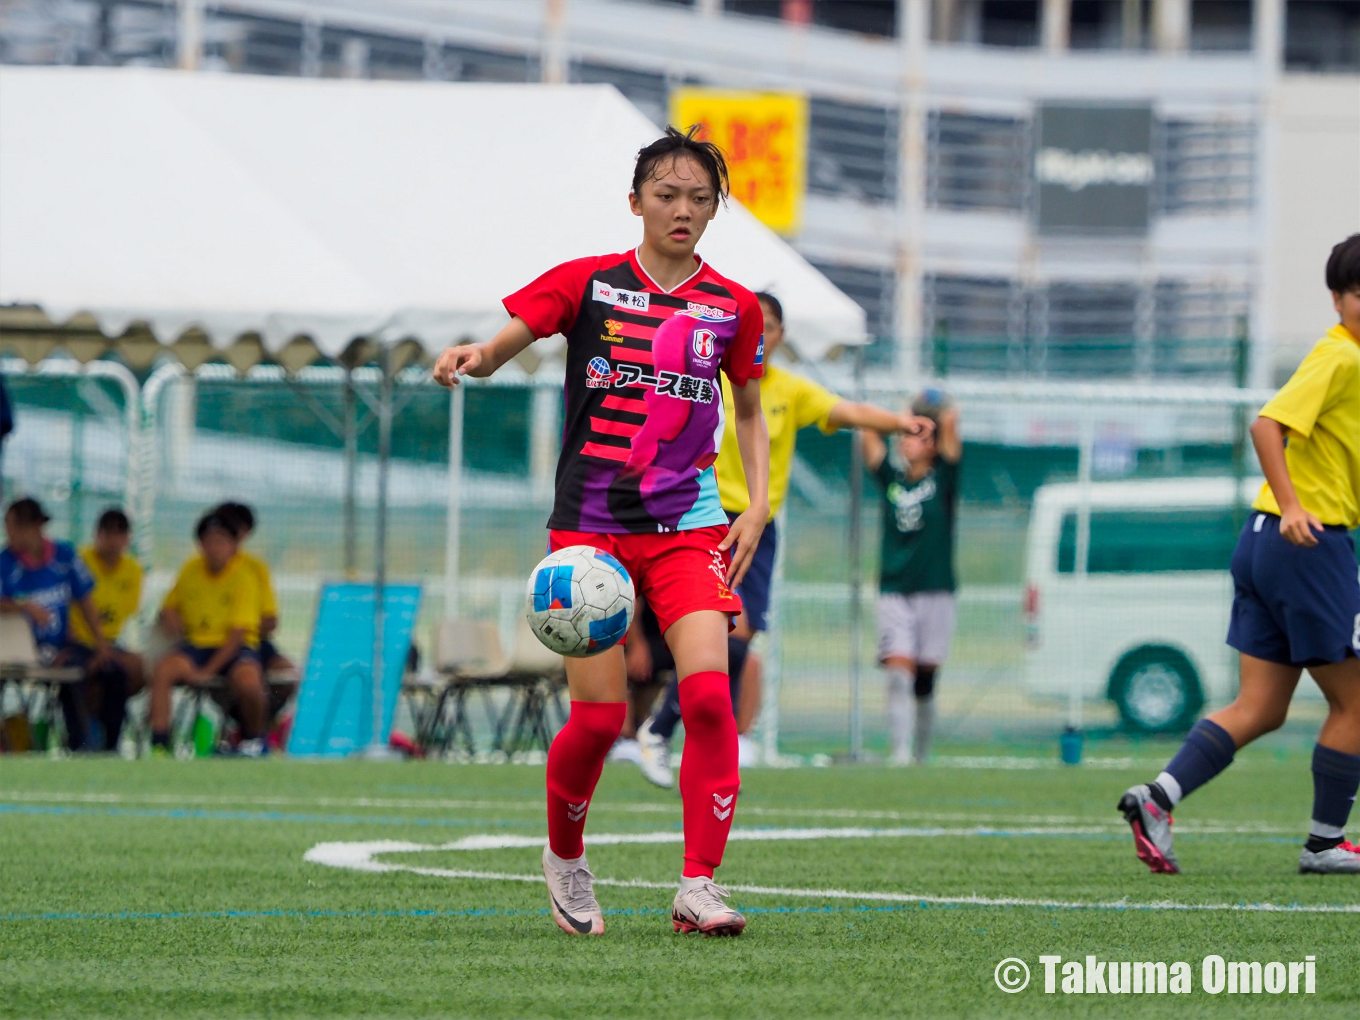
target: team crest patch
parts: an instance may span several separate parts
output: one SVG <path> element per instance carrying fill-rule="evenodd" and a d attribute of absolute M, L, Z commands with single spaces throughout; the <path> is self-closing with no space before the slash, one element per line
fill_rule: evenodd
<path fill-rule="evenodd" d="M 700 329 L 694 332 L 692 344 L 694 353 L 698 358 L 705 359 L 711 358 L 714 352 L 716 335 L 712 330 Z"/>
<path fill-rule="evenodd" d="M 613 371 L 609 363 L 605 358 L 597 356 L 591 359 L 587 365 L 586 372 L 587 376 L 586 383 L 587 388 L 609 388 L 613 381 Z"/>

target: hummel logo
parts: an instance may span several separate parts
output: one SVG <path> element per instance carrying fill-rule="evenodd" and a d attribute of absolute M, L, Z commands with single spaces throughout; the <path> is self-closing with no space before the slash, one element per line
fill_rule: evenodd
<path fill-rule="evenodd" d="M 567 811 L 569 820 L 573 822 L 578 822 L 585 816 L 589 801 L 588 799 L 578 804 L 567 803 Z"/>
<path fill-rule="evenodd" d="M 734 800 L 735 794 L 723 798 L 714 792 L 713 797 L 715 804 L 713 811 L 716 818 L 720 821 L 725 821 L 732 813 L 732 809 L 730 806 Z"/>

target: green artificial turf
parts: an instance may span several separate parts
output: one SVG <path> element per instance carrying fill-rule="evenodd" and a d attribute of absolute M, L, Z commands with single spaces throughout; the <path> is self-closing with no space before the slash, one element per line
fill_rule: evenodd
<path fill-rule="evenodd" d="M 0 1017 L 670 1016 L 1343 1016 L 1360 1007 L 1360 914 L 1145 910 L 1145 904 L 1360 904 L 1360 877 L 1299 876 L 1294 867 L 1312 793 L 1306 752 L 1252 751 L 1178 812 L 1178 845 L 1184 876 L 1152 876 L 1137 862 L 1113 804 L 1124 787 L 1154 771 L 1163 749 L 1149 746 L 1135 767 L 1011 770 L 984 768 L 750 770 L 744 777 L 737 827 L 908 827 L 917 834 L 731 843 L 720 878 L 735 885 L 942 897 L 1047 900 L 1087 906 L 986 905 L 736 892 L 751 924 L 740 939 L 705 939 L 671 933 L 668 889 L 599 887 L 608 930 L 602 939 L 568 938 L 545 916 L 542 886 L 525 882 L 342 870 L 303 860 L 321 842 L 395 840 L 434 845 L 474 835 L 542 835 L 542 768 L 435 764 L 0 759 Z M 1039 955 L 1188 962 L 1196 991 L 1184 996 L 1045 995 Z M 588 834 L 679 831 L 679 798 L 647 786 L 630 765 L 610 765 L 594 801 Z M 1317 957 L 1316 995 L 1209 995 L 1200 989 L 1200 960 L 1209 954 L 1262 963 Z M 679 874 L 679 844 L 622 845 L 591 849 L 591 865 L 600 877 L 668 883 Z M 378 860 L 421 867 L 532 875 L 539 865 L 536 848 L 385 854 Z M 1028 989 L 1010 996 L 996 989 L 992 970 L 1007 956 L 1025 959 L 1034 974 Z"/>

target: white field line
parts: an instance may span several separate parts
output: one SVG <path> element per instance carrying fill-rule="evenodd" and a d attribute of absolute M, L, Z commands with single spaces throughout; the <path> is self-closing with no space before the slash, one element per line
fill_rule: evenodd
<path fill-rule="evenodd" d="M 0 801 L 35 804 L 150 805 L 164 807 L 244 806 L 260 808 L 292 807 L 385 809 L 474 810 L 521 811 L 539 814 L 544 809 L 539 801 L 464 800 L 431 798 L 383 798 L 283 797 L 236 795 L 131 794 L 77 793 L 64 791 L 38 792 L 30 791 L 0 791 Z M 947 812 L 809 808 L 739 805 L 742 817 L 768 817 L 817 818 L 872 821 L 912 821 L 929 823 L 972 822 L 975 828 L 960 831 L 975 832 L 977 827 L 1041 826 L 1049 828 L 1014 830 L 1017 834 L 1123 832 L 1126 824 L 1110 822 L 1107 816 L 1045 815 L 1011 815 L 981 812 Z M 1204 820 L 1177 823 L 1178 833 L 1288 835 L 1302 831 L 1296 826 Z M 651 814 L 680 815 L 680 803 L 641 804 L 591 803 L 592 813 Z M 1057 829 L 1052 826 L 1083 826 L 1079 829 Z"/>
<path fill-rule="evenodd" d="M 897 892 L 796 888 L 733 884 L 727 889 L 752 895 L 871 902 L 1083 910 L 1104 910 L 1334 914 L 1360 914 L 1360 904 L 1182 903 L 1168 900 L 1147 902 L 1063 900 L 1019 897 L 951 896 Z M 372 873 L 408 872 L 438 878 L 535 883 L 542 883 L 542 875 L 424 867 L 374 860 L 380 854 L 507 849 L 542 846 L 542 838 L 486 835 L 433 845 L 394 841 L 320 843 L 304 854 L 305 861 L 333 867 Z M 732 830 L 731 840 L 808 840 L 846 838 L 888 838 L 920 834 L 916 829 L 831 829 Z M 589 839 L 591 845 L 679 843 L 684 839 L 680 833 L 666 832 L 634 834 L 602 834 Z M 596 878 L 595 883 L 602 886 L 670 890 L 676 883 L 634 879 Z M 977 830 L 954 830 L 944 834 L 964 835 Z"/>

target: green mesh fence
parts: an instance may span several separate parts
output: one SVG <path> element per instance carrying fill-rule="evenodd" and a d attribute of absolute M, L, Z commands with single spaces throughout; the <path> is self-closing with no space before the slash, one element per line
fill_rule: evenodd
<path fill-rule="evenodd" d="M 1216 704 L 1231 696 L 1236 677 L 1223 638 L 1228 598 L 1226 560 L 1245 507 L 1232 494 L 1231 477 L 1256 473 L 1242 445 L 1243 412 L 1207 391 L 1199 403 L 1111 402 L 1094 398 L 970 396 L 967 383 L 958 383 L 966 443 L 958 535 L 958 626 L 939 687 L 941 747 L 1053 740 L 1075 711 L 1087 731 L 1129 731 L 1131 709 L 1155 720 L 1187 696 Z M 31 492 L 50 506 L 55 536 L 85 540 L 100 510 L 133 497 L 134 522 L 149 578 L 143 613 L 128 638 L 135 643 L 192 545 L 193 522 L 207 507 L 229 498 L 254 505 L 259 525 L 251 546 L 272 565 L 281 605 L 280 647 L 301 661 L 306 653 L 320 584 L 346 577 L 346 525 L 345 386 L 338 370 L 287 382 L 280 372 L 256 371 L 245 378 L 216 367 L 145 388 L 143 399 L 145 470 L 134 471 L 127 399 L 118 378 L 8 372 L 18 427 L 3 449 L 6 496 Z M 865 749 L 884 751 L 883 686 L 874 661 L 879 497 L 869 482 L 862 491 L 861 610 L 857 644 L 851 635 L 850 437 L 808 431 L 799 437 L 798 461 L 783 523 L 783 579 L 777 590 L 778 632 L 762 639 L 770 685 L 765 725 L 786 753 L 845 752 L 850 743 L 852 648 L 858 647 Z M 463 615 L 496 621 L 507 640 L 520 610 L 524 577 L 544 551 L 561 392 L 508 385 L 471 385 L 466 394 L 459 607 Z M 428 656 L 434 624 L 443 615 L 450 395 L 413 371 L 397 384 L 389 504 L 388 577 L 426 587 L 416 643 Z M 377 398 L 375 372 L 358 373 L 353 559 L 359 579 L 372 576 L 378 432 L 367 401 Z M 1090 480 L 1087 574 L 1074 570 L 1081 511 L 1075 488 L 1085 427 Z M 1130 654 L 1159 646 L 1181 651 L 1191 676 L 1170 658 L 1146 662 L 1130 681 Z M 909 395 L 880 385 L 874 399 L 899 406 Z M 1321 704 L 1310 689 L 1294 716 L 1309 719 Z M 1134 686 L 1122 705 L 1109 699 L 1117 682 Z M 1209 496 L 1193 491 L 1198 479 L 1218 488 Z"/>

